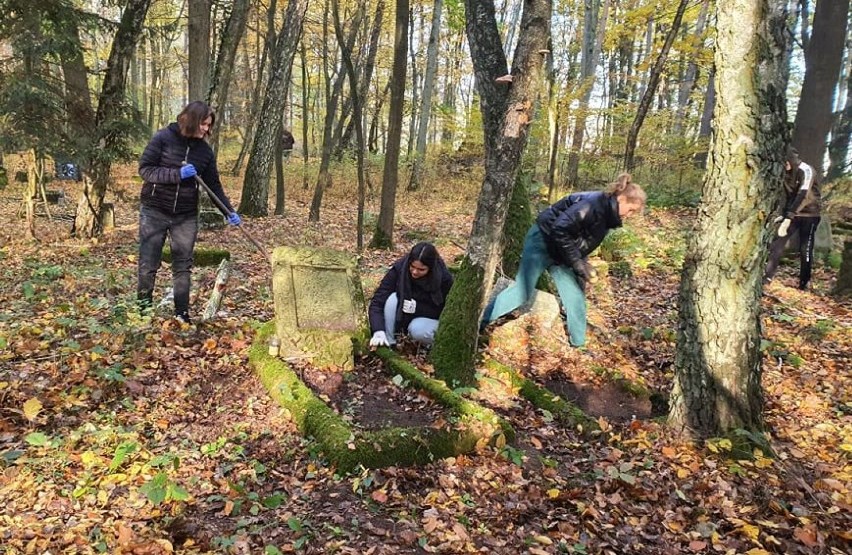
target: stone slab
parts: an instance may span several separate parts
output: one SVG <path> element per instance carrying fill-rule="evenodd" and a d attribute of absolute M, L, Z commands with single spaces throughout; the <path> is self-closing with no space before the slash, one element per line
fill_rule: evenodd
<path fill-rule="evenodd" d="M 275 311 L 275 332 L 280 342 L 280 357 L 287 359 L 309 359 L 313 366 L 319 369 L 348 371 L 354 367 L 353 336 L 367 333 L 366 309 L 355 257 L 349 253 L 326 249 L 315 248 L 277 247 L 272 253 L 273 277 L 273 292 Z"/>

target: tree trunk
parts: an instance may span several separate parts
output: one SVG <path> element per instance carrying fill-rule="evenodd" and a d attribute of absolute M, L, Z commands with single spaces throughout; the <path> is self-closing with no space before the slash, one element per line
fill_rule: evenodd
<path fill-rule="evenodd" d="M 64 48 L 60 50 L 65 87 L 65 100 L 68 122 L 72 130 L 71 135 L 75 142 L 87 140 L 91 135 L 95 122 L 95 115 L 88 84 L 88 71 L 83 58 L 83 48 L 80 42 L 79 29 L 75 20 L 68 20 L 66 34 L 72 42 L 72 48 Z"/>
<path fill-rule="evenodd" d="M 589 104 L 594 86 L 596 69 L 599 62 L 601 47 L 610 1 L 605 0 L 603 11 L 603 17 L 600 17 L 601 0 L 585 0 L 583 45 L 582 54 L 582 69 L 580 80 L 581 97 L 576 113 L 572 141 L 566 172 L 566 181 L 573 186 L 577 184 L 578 178 L 580 153 L 585 133 L 586 120 Z"/>
<path fill-rule="evenodd" d="M 420 107 L 419 88 L 420 75 L 417 63 L 417 53 L 414 48 L 410 48 L 409 53 L 411 58 L 410 63 L 411 85 L 411 95 L 409 125 L 407 136 L 406 156 L 410 156 L 413 150 L 416 134 L 418 115 L 418 108 Z M 410 9 L 409 30 L 409 45 L 415 44 L 414 37 L 414 9 Z M 419 44 L 422 44 L 422 34 L 421 32 Z M 420 20 L 422 25 L 423 19 L 421 9 L 421 15 Z"/>
<path fill-rule="evenodd" d="M 826 148 L 826 140 L 833 121 L 834 96 L 841 68 L 848 19 L 850 0 L 819 0 L 815 6 L 813 33 L 805 54 L 806 69 L 794 125 L 792 143 L 798 149 L 801 159 L 813 167 L 818 174 L 822 173 Z"/>
<path fill-rule="evenodd" d="M 517 172 L 527 141 L 537 93 L 541 86 L 541 74 L 550 38 L 552 0 L 526 0 L 520 25 L 524 31 L 520 36 L 513 60 L 512 83 L 508 85 L 494 82 L 505 70 L 505 57 L 498 33 L 492 0 L 466 0 L 466 26 L 483 117 L 483 129 L 485 133 L 485 174 L 466 254 L 442 314 L 432 354 L 436 375 L 452 386 L 460 384 L 471 385 L 475 382 L 475 367 L 478 324 L 486 295 L 499 259 L 503 228 Z"/>
<path fill-rule="evenodd" d="M 456 99 L 457 97 L 458 80 L 460 71 L 462 55 L 462 45 L 464 41 L 464 33 L 460 33 L 451 40 L 450 51 L 446 65 L 447 70 L 445 80 L 446 78 L 442 107 L 444 114 L 444 120 L 441 133 L 441 144 L 451 147 L 453 146 L 457 115 Z"/>
<path fill-rule="evenodd" d="M 210 105 L 220 116 L 220 124 L 213 127 L 211 133 L 210 142 L 214 150 L 218 150 L 219 135 L 227 101 L 230 84 L 239 44 L 245 29 L 250 5 L 248 0 L 234 0 L 225 28 L 221 36 L 219 50 L 207 100 Z"/>
<path fill-rule="evenodd" d="M 289 84 L 293 61 L 300 38 L 308 0 L 291 0 L 288 4 L 285 15 L 283 27 L 276 40 L 271 63 L 269 79 L 258 119 L 254 140 L 245 175 L 240 206 L 240 213 L 250 216 L 265 216 L 268 212 L 269 180 L 275 147 L 281 133 L 281 123 L 284 112 L 284 101 Z"/>
<path fill-rule="evenodd" d="M 683 129 L 683 124 L 687 111 L 692 93 L 695 87 L 698 66 L 694 55 L 690 57 L 678 92 L 678 102 L 673 129 L 675 136 L 681 136 Z M 710 0 L 703 0 L 696 24 L 692 39 L 692 48 L 698 49 L 704 35 L 709 9 Z"/>
<path fill-rule="evenodd" d="M 784 23 L 786 12 L 770 0 L 718 0 L 716 10 L 718 28 L 739 30 L 717 35 L 715 62 L 718 84 L 718 106 L 709 168 L 704 181 L 703 196 L 685 258 L 679 296 L 679 322 L 675 363 L 676 369 L 669 420 L 672 425 L 693 439 L 719 436 L 735 429 L 762 430 L 760 297 L 766 250 L 771 237 L 767 218 L 776 203 L 782 177 L 782 160 L 786 138 Z"/>
<path fill-rule="evenodd" d="M 844 107 L 840 113 L 832 132 L 832 137 L 828 147 L 829 151 L 830 166 L 827 172 L 827 180 L 832 180 L 840 177 L 848 173 L 848 157 L 850 142 L 852 135 L 852 37 L 847 42 L 847 58 L 846 91 Z"/>
<path fill-rule="evenodd" d="M 364 162 L 364 149 L 363 116 L 360 89 L 354 65 L 352 61 L 352 50 L 350 45 L 346 42 L 340 22 L 338 0 L 332 0 L 332 10 L 334 22 L 335 34 L 341 47 L 341 55 L 342 61 L 348 75 L 353 108 L 353 118 L 357 143 L 356 154 L 358 181 L 357 230 L 357 249 L 360 253 L 363 249 L 364 221 L 365 185 Z M 363 0 L 358 5 L 358 13 L 355 17 L 356 21 L 363 20 L 365 8 Z"/>
<path fill-rule="evenodd" d="M 685 11 L 690 0 L 680 0 L 675 16 L 660 52 L 650 73 L 648 83 L 627 136 L 623 166 L 630 172 L 634 167 L 634 155 L 639 132 L 650 107 L 662 74 L 669 51 L 679 29 Z"/>
<path fill-rule="evenodd" d="M 308 129 L 309 115 L 308 104 L 310 92 L 310 81 L 307 69 L 306 52 L 306 47 L 303 39 L 300 48 L 300 58 L 302 69 L 302 143 L 303 165 L 302 171 L 303 189 L 307 190 L 308 186 L 307 167 L 309 158 L 308 141 Z"/>
<path fill-rule="evenodd" d="M 436 76 L 438 59 L 437 55 L 441 24 L 441 13 L 443 9 L 443 0 L 434 0 L 432 22 L 427 50 L 427 57 L 423 85 L 422 101 L 420 113 L 420 120 L 417 135 L 414 160 L 408 187 L 409 191 L 419 190 L 422 180 L 422 173 L 425 155 L 428 128 L 431 115 L 432 93 Z"/>
<path fill-rule="evenodd" d="M 388 134 L 383 172 L 380 212 L 371 243 L 374 248 L 388 248 L 392 247 L 395 200 L 398 183 L 398 170 L 402 129 L 406 76 L 406 65 L 408 50 L 408 22 L 409 0 L 396 0 L 396 10 L 394 52 L 390 90 L 390 103 L 388 121 Z"/>
<path fill-rule="evenodd" d="M 206 99 L 208 90 L 210 59 L 210 18 L 211 0 L 188 0 L 188 20 L 187 29 L 188 51 L 188 100 L 192 101 Z"/>
<path fill-rule="evenodd" d="M 378 141 L 379 135 L 379 126 L 381 119 L 382 108 L 390 90 L 391 81 L 389 79 L 381 92 L 376 99 L 376 104 L 370 126 L 368 137 L 368 148 L 371 153 L 377 153 L 379 149 Z"/>
<path fill-rule="evenodd" d="M 112 125 L 121 114 L 124 100 L 129 63 L 142 32 L 144 21 L 152 0 L 128 0 L 111 47 L 95 119 L 95 128 L 93 144 L 101 154 L 114 148 L 121 139 L 117 136 L 118 132 Z M 85 186 L 78 200 L 74 223 L 71 231 L 72 235 L 91 238 L 101 234 L 100 213 L 109 180 L 111 164 L 110 157 L 102 155 L 88 161 L 88 172 L 91 176 L 91 186 Z"/>
<path fill-rule="evenodd" d="M 707 147 L 695 155 L 694 162 L 698 168 L 706 168 L 706 165 L 709 152 L 709 141 L 712 129 L 712 118 L 716 103 L 715 82 L 715 68 L 711 66 L 708 76 L 708 83 L 702 110 L 702 115 L 699 127 L 698 140 L 701 142 L 707 141 Z"/>
<path fill-rule="evenodd" d="M 844 243 L 841 266 L 839 270 L 835 286 L 833 292 L 834 295 L 852 297 L 852 239 L 846 239 Z"/>
<path fill-rule="evenodd" d="M 327 76 L 326 93 L 327 101 L 326 112 L 324 121 L 320 165 L 309 214 L 309 221 L 316 222 L 320 220 L 320 211 L 324 190 L 331 185 L 331 178 L 329 170 L 334 144 L 332 138 L 334 123 L 337 112 L 337 106 L 342 92 L 343 84 L 346 78 L 346 71 L 342 67 L 338 70 L 331 92 L 328 88 L 328 80 L 331 78 Z M 346 45 L 338 45 L 342 48 L 347 47 L 352 50 L 355 42 L 360 21 L 350 27 Z"/>
<path fill-rule="evenodd" d="M 259 61 L 257 65 L 257 74 L 253 91 L 248 99 L 249 108 L 249 115 L 247 119 L 243 144 L 236 160 L 231 170 L 232 175 L 237 176 L 249 151 L 254 145 L 254 139 L 257 125 L 258 115 L 261 104 L 260 97 L 268 78 L 266 72 L 267 61 L 276 44 L 277 33 L 275 27 L 275 19 L 277 0 L 271 0 L 266 14 L 267 20 L 267 31 Z M 250 77 L 250 68 L 248 52 L 246 47 L 246 74 Z M 259 30 L 257 33 L 259 41 Z"/>

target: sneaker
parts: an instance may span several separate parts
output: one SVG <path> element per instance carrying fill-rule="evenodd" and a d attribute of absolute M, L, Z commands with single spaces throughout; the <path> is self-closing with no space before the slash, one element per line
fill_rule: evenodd
<path fill-rule="evenodd" d="M 179 321 L 181 324 L 192 325 L 192 321 L 188 313 L 184 312 L 184 313 L 177 314 L 175 315 L 175 319 Z"/>

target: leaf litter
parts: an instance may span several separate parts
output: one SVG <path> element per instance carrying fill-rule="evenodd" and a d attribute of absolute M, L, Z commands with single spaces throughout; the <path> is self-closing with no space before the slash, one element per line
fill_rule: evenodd
<path fill-rule="evenodd" d="M 423 468 L 386 468 L 340 476 L 324 461 L 312 439 L 300 437 L 285 411 L 273 403 L 247 365 L 247 352 L 255 332 L 252 322 L 273 318 L 268 262 L 232 229 L 201 232 L 199 244 L 227 248 L 233 255 L 233 273 L 219 318 L 196 328 L 183 328 L 162 314 L 143 320 L 134 315 L 136 214 L 132 203 L 116 203 L 117 228 L 96 241 L 67 240 L 65 224 L 38 219 L 39 244 L 23 243 L 9 227 L 4 231 L 0 288 L 0 481 L 0 542 L 6 553 L 474 553 L 844 553 L 852 540 L 852 405 L 850 377 L 850 303 L 828 297 L 833 272 L 818 268 L 813 293 L 794 290 L 794 268 L 786 267 L 764 297 L 764 383 L 768 434 L 777 456 L 736 460 L 723 440 L 698 447 L 680 442 L 650 412 L 620 417 L 612 406 L 629 397 L 609 399 L 592 412 L 603 430 L 591 438 L 564 427 L 520 397 L 484 399 L 514 424 L 519 440 L 485 454 L 437 460 Z M 592 329 L 588 349 L 546 348 L 521 333 L 515 344 L 483 353 L 509 364 L 541 385 L 572 384 L 589 392 L 624 380 L 665 398 L 673 376 L 678 264 L 671 238 L 682 241 L 691 215 L 686 210 L 654 210 L 634 228 L 644 243 L 630 275 L 606 278 L 590 292 Z M 419 238 L 434 238 L 449 262 L 462 253 L 471 220 L 476 186 L 459 184 L 463 193 L 424 192 L 400 194 L 398 243 L 393 251 L 366 250 L 360 258 L 368 296 L 393 261 Z M 423 423 L 443 418 L 431 401 L 397 386 L 369 356 L 360 362 L 353 378 L 332 388 L 306 378 L 342 412 L 364 427 L 390 422 L 403 411 Z M 286 216 L 247 220 L 250 231 L 268 246 L 310 244 L 354 251 L 354 215 L 343 186 L 329 189 L 321 223 L 307 223 L 308 192 L 292 190 Z M 192 306 L 200 313 L 216 269 L 196 268 Z M 169 283 L 167 270 L 157 283 L 160 297 Z M 423 365 L 425 357 L 410 350 L 402 354 Z M 0 209 L 9 216 L 18 205 L 6 201 Z M 367 210 L 378 210 L 374 191 Z M 118 182 L 130 183 L 128 168 Z"/>

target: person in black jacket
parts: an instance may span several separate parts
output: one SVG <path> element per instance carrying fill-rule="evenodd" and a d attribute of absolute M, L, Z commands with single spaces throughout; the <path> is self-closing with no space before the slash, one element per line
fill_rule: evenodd
<path fill-rule="evenodd" d="M 177 117 L 177 121 L 158 131 L 146 146 L 139 163 L 139 173 L 144 181 L 140 196 L 139 251 L 137 296 L 140 307 L 144 309 L 151 306 L 156 274 L 161 262 L 163 245 L 168 234 L 171 248 L 175 316 L 183 322 L 190 323 L 189 308 L 190 285 L 194 246 L 198 230 L 198 211 L 199 189 L 194 176 L 200 176 L 228 209 L 227 219 L 230 224 L 239 225 L 241 221 L 223 190 L 212 148 L 205 140 L 215 122 L 215 114 L 205 102 L 195 101 L 188 104 Z"/>
<path fill-rule="evenodd" d="M 500 293 L 485 309 L 481 323 L 482 327 L 525 304 L 533 294 L 537 282 L 543 271 L 548 270 L 556 285 L 566 317 L 566 323 L 571 344 L 577 346 L 585 345 L 586 320 L 585 285 L 595 274 L 586 257 L 599 246 L 609 231 L 622 225 L 622 219 L 642 211 L 647 196 L 639 185 L 631 181 L 631 176 L 625 173 L 620 175 L 615 183 L 611 184 L 606 192 L 578 192 L 565 197 L 541 212 L 527 234 L 515 283 Z"/>
<path fill-rule="evenodd" d="M 418 342 L 429 345 L 433 342 L 440 315 L 445 305 L 445 301 L 453 282 L 453 278 L 434 245 L 427 242 L 420 242 L 414 246 L 407 255 L 397 260 L 383 278 L 373 296 L 369 306 L 369 318 L 372 335 L 370 347 L 389 346 L 395 344 L 396 334 L 401 330 Z"/>
<path fill-rule="evenodd" d="M 800 160 L 798 151 L 791 146 L 787 151 L 784 183 L 786 198 L 784 214 L 775 219 L 775 223 L 780 223 L 777 233 L 777 237 L 770 246 L 770 253 L 765 275 L 765 282 L 771 281 L 777 271 L 779 263 L 790 237 L 799 233 L 800 268 L 798 289 L 806 290 L 811 276 L 815 236 L 820 219 L 820 186 L 818 177 L 812 167 Z"/>

